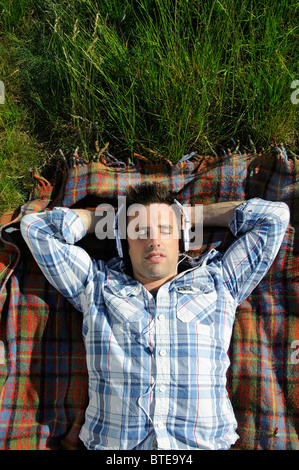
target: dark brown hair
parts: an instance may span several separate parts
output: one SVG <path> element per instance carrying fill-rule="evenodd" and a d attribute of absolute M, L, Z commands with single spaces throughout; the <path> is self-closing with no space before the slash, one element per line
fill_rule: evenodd
<path fill-rule="evenodd" d="M 131 205 L 136 203 L 146 205 L 157 203 L 164 203 L 170 205 L 174 204 L 174 198 L 171 191 L 162 183 L 146 181 L 136 186 L 128 188 L 126 195 L 126 200 L 127 208 Z"/>

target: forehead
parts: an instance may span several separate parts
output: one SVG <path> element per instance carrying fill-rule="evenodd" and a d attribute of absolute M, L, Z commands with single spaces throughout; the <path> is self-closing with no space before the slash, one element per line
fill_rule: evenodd
<path fill-rule="evenodd" d="M 150 205 L 134 204 L 129 207 L 127 213 L 129 222 L 137 217 L 140 224 L 143 224 L 148 226 L 151 225 L 161 224 L 174 225 L 176 219 L 179 215 L 179 210 L 176 204 L 170 205 L 163 203 L 155 203 Z"/>

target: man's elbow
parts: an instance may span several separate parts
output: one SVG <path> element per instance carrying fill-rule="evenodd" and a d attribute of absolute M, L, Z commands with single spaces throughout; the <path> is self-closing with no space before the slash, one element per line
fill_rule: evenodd
<path fill-rule="evenodd" d="M 20 223 L 20 230 L 23 237 L 26 238 L 28 237 L 28 228 L 32 222 L 32 218 L 30 214 L 26 214 L 28 215 L 23 216 Z"/>
<path fill-rule="evenodd" d="M 39 214 L 37 213 L 30 213 L 32 214 L 27 214 L 22 217 L 20 224 L 20 230 L 22 235 L 25 240 L 29 238 L 30 234 L 30 230 L 31 226 L 33 228 L 34 223 L 40 220 Z"/>

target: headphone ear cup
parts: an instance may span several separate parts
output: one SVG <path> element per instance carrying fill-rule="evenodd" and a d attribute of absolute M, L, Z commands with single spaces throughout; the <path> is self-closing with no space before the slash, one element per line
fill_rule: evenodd
<path fill-rule="evenodd" d="M 182 252 L 188 252 L 189 250 L 189 232 L 190 222 L 189 217 L 183 206 L 175 199 L 174 200 L 176 204 L 180 209 L 183 215 L 184 227 L 181 231 L 180 244 L 179 244 L 181 253 Z"/>
<path fill-rule="evenodd" d="M 185 251 L 184 235 L 184 231 L 182 230 L 180 231 L 179 248 L 179 252 L 181 253 Z"/>
<path fill-rule="evenodd" d="M 125 260 L 129 258 L 129 248 L 128 241 L 126 239 L 122 239 L 121 242 L 123 257 L 124 261 Z"/>

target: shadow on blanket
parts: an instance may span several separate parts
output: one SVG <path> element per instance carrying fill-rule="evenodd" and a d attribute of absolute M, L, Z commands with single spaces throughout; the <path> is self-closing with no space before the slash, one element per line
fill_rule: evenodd
<path fill-rule="evenodd" d="M 20 234 L 19 221 L 24 214 L 56 206 L 75 207 L 96 207 L 99 203 L 108 202 L 116 206 L 118 196 L 123 195 L 127 185 L 136 184 L 146 179 L 162 181 L 172 189 L 181 203 L 210 203 L 259 197 L 268 200 L 282 200 L 290 206 L 291 221 L 280 250 L 271 269 L 251 295 L 238 309 L 230 349 L 231 366 L 228 375 L 228 388 L 237 419 L 240 438 L 233 449 L 299 449 L 298 379 L 299 375 L 299 312 L 299 267 L 298 238 L 294 237 L 298 229 L 298 161 L 289 159 L 284 148 L 278 145 L 272 155 L 254 155 L 229 152 L 220 157 L 204 157 L 194 154 L 183 157 L 176 165 L 162 159 L 153 163 L 139 156 L 137 164 L 124 165 L 106 152 L 98 161 L 81 165 L 76 161 L 73 167 L 62 169 L 60 165 L 48 180 L 35 175 L 37 184 L 28 202 L 14 213 L 6 213 L 1 217 L 0 264 L 0 449 L 81 449 L 78 436 L 88 399 L 85 354 L 81 333 L 82 316 L 50 286 L 35 263 Z M 81 245 L 95 258 L 107 259 L 115 254 L 114 241 L 99 242 L 93 235 L 81 240 Z M 212 247 L 223 249 L 232 237 L 226 229 L 209 229 L 204 231 L 203 247 L 197 252 L 190 252 L 192 257 Z"/>

